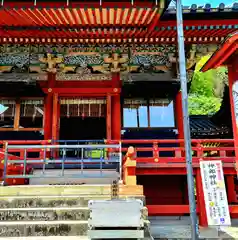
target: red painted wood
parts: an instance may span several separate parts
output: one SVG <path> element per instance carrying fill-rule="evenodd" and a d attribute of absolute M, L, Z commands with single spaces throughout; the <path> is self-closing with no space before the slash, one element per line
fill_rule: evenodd
<path fill-rule="evenodd" d="M 44 99 L 44 138 L 45 140 L 52 139 L 52 117 L 53 101 L 53 97 L 50 93 L 46 95 Z"/>
<path fill-rule="evenodd" d="M 150 216 L 156 215 L 158 216 L 164 214 L 180 215 L 181 214 L 189 214 L 189 205 L 146 205 L 147 209 L 148 207 L 148 212 Z"/>
<path fill-rule="evenodd" d="M 184 134 L 183 121 L 182 104 L 182 95 L 181 91 L 179 91 L 176 96 L 175 102 L 176 118 L 176 123 L 178 131 L 178 138 L 180 139 L 184 139 Z"/>
<path fill-rule="evenodd" d="M 237 200 L 235 186 L 234 180 L 235 176 L 233 175 L 229 175 L 225 177 L 226 179 L 226 185 L 227 195 L 228 201 L 229 203 L 233 203 L 237 202 Z"/>
<path fill-rule="evenodd" d="M 107 117 L 106 124 L 107 134 L 107 138 L 108 140 L 112 139 L 112 117 L 111 113 L 112 107 L 112 98 L 110 94 L 108 94 L 107 97 Z"/>
<path fill-rule="evenodd" d="M 55 93 L 53 95 L 53 105 L 52 122 L 52 138 L 53 140 L 57 140 L 58 130 L 57 131 L 59 118 L 58 114 L 59 112 L 58 110 L 59 106 L 59 102 L 58 95 L 59 94 Z"/>
<path fill-rule="evenodd" d="M 238 34 L 234 34 L 230 36 L 229 37 L 219 49 L 206 63 L 202 68 L 201 70 L 204 72 L 210 69 L 216 68 L 226 63 L 225 61 L 234 54 L 235 54 L 235 51 L 237 48 Z M 228 52 L 230 56 L 225 55 L 227 54 Z M 232 49 L 232 51 L 228 51 L 231 49 Z M 231 63 L 232 65 L 234 64 L 232 63 Z"/>
<path fill-rule="evenodd" d="M 45 83 L 47 91 L 46 89 L 46 95 L 44 99 L 44 138 L 45 140 L 52 139 L 52 124 L 53 106 L 53 95 L 51 91 L 51 90 L 55 85 L 56 83 L 54 74 L 49 73 L 48 76 L 48 81 L 46 82 Z"/>
<path fill-rule="evenodd" d="M 84 94 L 93 95 L 98 94 L 102 94 L 106 96 L 108 93 L 117 94 L 120 92 L 120 89 L 110 88 L 94 88 L 92 91 L 92 88 L 61 88 L 57 87 L 59 88 L 52 88 L 52 92 L 54 93 L 58 93 L 60 95 Z M 48 92 L 48 89 L 45 88 L 41 89 L 45 92 Z"/>
<path fill-rule="evenodd" d="M 112 97 L 112 138 L 118 140 L 122 139 L 121 138 L 121 105 L 120 96 L 119 94 Z"/>
<path fill-rule="evenodd" d="M 197 169 L 196 174 L 196 189 L 197 199 L 197 203 L 199 207 L 200 212 L 199 217 L 199 225 L 205 227 L 207 227 L 208 226 L 206 212 L 204 196 L 202 181 L 200 169 Z"/>
<path fill-rule="evenodd" d="M 149 215 L 158 215 L 156 216 L 163 214 L 171 214 L 175 215 L 176 214 L 188 214 L 189 212 L 189 205 L 147 205 L 145 206 L 149 209 L 148 210 Z M 238 205 L 229 205 L 229 208 L 231 216 L 235 214 L 238 214 Z M 197 209 L 197 213 L 200 213 L 200 210 L 198 206 Z"/>

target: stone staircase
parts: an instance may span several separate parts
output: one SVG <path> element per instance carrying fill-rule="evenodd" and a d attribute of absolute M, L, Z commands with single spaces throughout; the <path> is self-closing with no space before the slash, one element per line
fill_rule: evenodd
<path fill-rule="evenodd" d="M 0 187 L 0 238 L 13 237 L 44 236 L 87 236 L 88 220 L 89 216 L 88 203 L 89 200 L 104 199 L 111 199 L 111 185 L 58 185 L 54 186 L 38 185 L 33 186 L 18 186 Z M 142 186 L 130 186 L 120 185 L 119 190 L 119 197 L 123 199 L 133 198 L 144 199 Z"/>

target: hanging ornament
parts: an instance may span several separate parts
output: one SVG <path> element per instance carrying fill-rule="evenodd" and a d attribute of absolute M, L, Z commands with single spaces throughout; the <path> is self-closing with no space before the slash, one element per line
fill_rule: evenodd
<path fill-rule="evenodd" d="M 69 110 L 70 106 L 68 102 L 67 105 L 67 114 L 66 115 L 68 119 L 70 117 L 70 113 Z"/>
<path fill-rule="evenodd" d="M 85 115 L 84 108 L 84 104 L 82 104 L 82 119 L 84 119 Z"/>
<path fill-rule="evenodd" d="M 91 105 L 89 101 L 88 106 L 88 116 L 91 117 Z"/>
<path fill-rule="evenodd" d="M 33 123 L 35 120 L 36 115 L 37 111 L 37 105 L 34 105 L 34 112 L 32 118 Z"/>
<path fill-rule="evenodd" d="M 99 119 L 102 115 L 102 106 L 103 105 L 99 104 Z"/>
<path fill-rule="evenodd" d="M 26 114 L 26 101 L 24 102 L 23 111 L 23 115 L 25 118 Z"/>

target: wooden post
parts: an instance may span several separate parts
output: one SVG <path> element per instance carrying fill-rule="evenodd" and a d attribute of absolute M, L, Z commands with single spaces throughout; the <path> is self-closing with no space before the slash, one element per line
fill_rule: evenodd
<path fill-rule="evenodd" d="M 18 101 L 20 100 L 16 101 L 15 113 L 14 120 L 14 131 L 18 131 L 19 130 L 20 120 L 20 101 Z"/>
<path fill-rule="evenodd" d="M 175 102 L 176 120 L 176 125 L 178 132 L 178 139 L 184 139 L 184 134 L 183 119 L 182 102 L 182 95 L 181 91 L 179 91 L 176 96 Z M 177 158 L 178 157 L 185 157 L 185 153 L 184 150 L 182 150 L 176 153 Z M 184 148 L 184 143 L 179 143 L 179 147 Z"/>
<path fill-rule="evenodd" d="M 182 105 L 182 96 L 181 91 L 179 91 L 176 96 L 175 103 L 176 119 L 176 123 L 178 131 L 178 138 L 180 139 L 184 139 L 184 133 L 183 122 Z"/>
<path fill-rule="evenodd" d="M 228 203 L 231 204 L 237 202 L 236 192 L 235 189 L 234 177 L 233 175 L 229 175 L 227 176 L 226 177 L 226 185 L 227 193 Z"/>
<path fill-rule="evenodd" d="M 49 73 L 48 74 L 47 92 L 44 101 L 44 139 L 47 140 L 52 140 L 52 125 L 53 107 L 53 89 L 55 85 L 55 74 Z"/>
<path fill-rule="evenodd" d="M 52 138 L 52 114 L 53 106 L 52 108 L 53 99 L 53 95 L 50 93 L 49 93 L 45 96 L 44 101 L 44 139 L 47 140 L 51 140 Z"/>
<path fill-rule="evenodd" d="M 57 93 L 53 93 L 53 106 L 52 123 L 52 138 L 53 140 L 57 140 L 58 132 L 58 123 L 59 119 L 58 112 L 59 114 L 58 107 L 59 107 L 58 100 L 58 95 Z"/>
<path fill-rule="evenodd" d="M 129 147 L 127 153 L 125 157 L 125 163 L 123 165 L 123 180 L 125 185 L 137 185 L 136 168 L 135 151 L 134 147 Z"/>
<path fill-rule="evenodd" d="M 203 188 L 201 175 L 200 168 L 197 168 L 196 173 L 196 189 L 197 201 L 197 205 L 199 209 L 199 225 L 203 227 L 207 227 L 208 225 L 206 213 L 205 202 Z"/>
<path fill-rule="evenodd" d="M 112 139 L 116 140 L 120 140 L 121 138 L 121 107 L 120 96 L 119 94 L 112 97 Z"/>
<path fill-rule="evenodd" d="M 111 126 L 112 122 L 111 116 L 112 102 L 111 103 L 112 98 L 110 94 L 108 94 L 107 97 L 107 118 L 106 122 L 107 128 L 106 126 L 107 134 L 107 140 L 111 140 L 112 138 L 112 134 L 111 130 L 112 130 Z"/>

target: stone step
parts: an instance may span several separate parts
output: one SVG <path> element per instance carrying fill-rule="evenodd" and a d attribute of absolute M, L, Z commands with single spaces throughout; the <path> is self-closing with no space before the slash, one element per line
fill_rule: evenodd
<path fill-rule="evenodd" d="M 87 221 L 34 221 L 30 222 L 26 221 L 15 221 L 13 222 L 0 222 L 0 238 L 7 237 L 17 237 L 40 236 L 87 236 L 87 233 L 88 225 Z"/>
<path fill-rule="evenodd" d="M 91 195 L 89 196 L 98 195 L 111 195 L 112 190 L 111 185 L 107 184 L 103 185 L 96 185 L 87 184 L 83 185 L 36 185 L 32 186 L 28 185 L 18 186 L 0 186 L 0 197 L 9 196 L 7 197 L 14 196 L 70 196 L 76 196 Z M 143 196 L 143 186 L 137 185 L 119 185 L 119 195 L 124 196 Z"/>
<path fill-rule="evenodd" d="M 36 207 L 43 208 L 66 207 L 87 207 L 88 205 L 88 201 L 91 200 L 107 200 L 111 199 L 111 195 L 85 195 L 81 197 L 77 196 L 22 196 L 0 197 L 0 208 L 38 208 Z M 138 199 L 144 201 L 144 196 L 136 196 L 133 198 Z M 129 196 L 122 196 L 119 198 L 123 199 L 127 199 L 131 197 Z"/>
<path fill-rule="evenodd" d="M 42 177 L 42 170 L 34 170 L 33 175 L 34 177 L 30 179 L 29 184 L 32 185 L 42 185 L 57 184 L 61 184 L 61 185 L 66 183 L 69 184 L 96 184 L 94 183 L 101 184 L 112 184 L 112 182 L 118 179 L 119 179 L 119 173 L 115 170 L 111 170 L 105 169 L 101 171 L 99 170 L 88 170 L 84 169 L 82 172 L 81 169 L 65 169 L 64 172 L 64 176 L 60 176 L 62 175 L 62 169 L 46 169 L 44 173 L 44 177 Z"/>
<path fill-rule="evenodd" d="M 4 222 L 11 221 L 60 221 L 67 220 L 76 221 L 83 220 L 87 221 L 89 217 L 89 209 L 85 207 L 75 207 L 71 208 L 16 208 L 4 209 L 0 209 L 0 221 L 6 221 Z"/>

